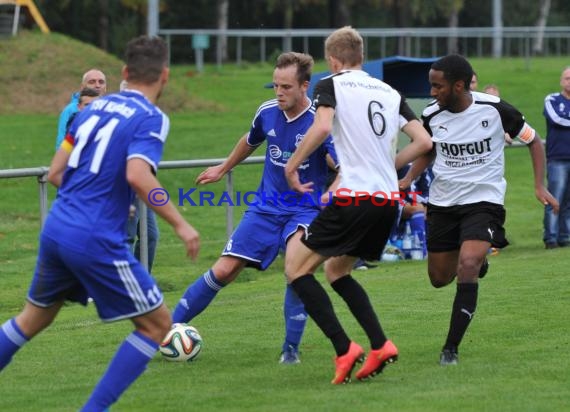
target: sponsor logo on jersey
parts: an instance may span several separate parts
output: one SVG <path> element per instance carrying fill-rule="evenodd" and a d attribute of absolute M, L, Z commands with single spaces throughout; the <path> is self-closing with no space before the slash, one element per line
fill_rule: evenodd
<path fill-rule="evenodd" d="M 489 124 L 488 120 L 483 120 L 481 123 L 481 124 L 483 128 L 487 128 Z"/>
<path fill-rule="evenodd" d="M 482 154 L 486 152 L 491 152 L 490 137 L 477 142 L 469 143 L 456 144 L 450 143 L 439 143 L 441 153 L 448 156 L 462 156 L 469 155 Z"/>
<path fill-rule="evenodd" d="M 280 148 L 276 145 L 270 145 L 268 149 L 269 154 L 271 158 L 276 159 L 278 159 L 282 156 L 282 152 Z"/>

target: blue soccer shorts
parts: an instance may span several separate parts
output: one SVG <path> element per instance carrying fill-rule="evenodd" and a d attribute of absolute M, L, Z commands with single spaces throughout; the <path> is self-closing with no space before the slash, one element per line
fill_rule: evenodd
<path fill-rule="evenodd" d="M 121 246 L 108 245 L 103 249 L 84 254 L 63 246 L 42 233 L 36 268 L 28 294 L 28 300 L 33 304 L 40 307 L 48 307 L 61 300 L 71 300 L 86 304 L 88 297 L 93 298 L 100 318 L 107 322 L 139 316 L 154 310 L 162 304 L 163 296 L 154 279 L 142 265 L 134 257 L 126 244 Z"/>
<path fill-rule="evenodd" d="M 270 214 L 247 210 L 242 219 L 227 243 L 221 256 L 233 256 L 247 261 L 246 266 L 264 270 L 275 260 L 280 250 L 284 250 L 288 239 L 300 229 L 306 230 L 318 213 L 316 209 L 307 211 L 292 213 Z"/>

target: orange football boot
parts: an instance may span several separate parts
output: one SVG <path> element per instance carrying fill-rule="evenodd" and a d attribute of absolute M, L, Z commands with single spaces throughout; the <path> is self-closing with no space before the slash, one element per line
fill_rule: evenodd
<path fill-rule="evenodd" d="M 347 353 L 341 356 L 337 356 L 335 359 L 335 368 L 336 366 L 335 376 L 331 383 L 334 384 L 342 384 L 350 382 L 352 370 L 353 370 L 357 362 L 361 363 L 364 359 L 364 351 L 361 346 L 355 343 L 356 342 L 351 342 Z"/>
<path fill-rule="evenodd" d="M 391 340 L 387 340 L 381 349 L 371 350 L 364 364 L 361 369 L 357 371 L 356 376 L 357 379 L 362 380 L 376 375 L 382 372 L 382 371 L 387 364 L 395 362 L 398 358 L 398 350 Z"/>

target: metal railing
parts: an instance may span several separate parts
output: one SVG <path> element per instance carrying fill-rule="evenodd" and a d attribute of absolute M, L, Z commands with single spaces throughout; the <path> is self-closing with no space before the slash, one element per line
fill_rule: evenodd
<path fill-rule="evenodd" d="M 0 170 L 0 179 L 5 178 L 14 178 L 37 177 L 39 189 L 40 223 L 40 227 L 43 227 L 48 211 L 49 206 L 48 197 L 48 186 L 47 176 L 49 169 L 48 167 L 37 167 L 33 168 L 25 168 Z M 226 159 L 219 158 L 217 159 L 187 160 L 171 161 L 163 161 L 159 163 L 159 169 L 176 169 L 187 168 L 208 167 L 218 165 Z M 148 269 L 148 240 L 147 223 L 146 204 L 138 199 L 140 209 L 139 213 L 140 219 L 140 262 Z M 228 239 L 231 235 L 234 227 L 233 206 L 230 201 L 225 203 L 226 217 L 226 235 Z M 231 170 L 225 176 L 226 191 L 233 199 L 233 176 Z M 265 160 L 265 156 L 252 156 L 241 162 L 240 165 L 255 164 L 262 164 Z"/>
<path fill-rule="evenodd" d="M 432 57 L 448 53 L 448 39 L 457 39 L 459 52 L 469 57 L 495 56 L 496 42 L 500 42 L 499 49 L 502 56 L 518 56 L 529 57 L 533 54 L 532 49 L 533 42 L 542 36 L 544 43 L 542 55 L 564 55 L 570 53 L 570 26 L 547 27 L 542 30 L 534 26 L 513 27 L 405 28 L 363 28 L 359 30 L 365 41 L 365 60 L 373 58 L 382 58 L 397 54 L 408 57 Z M 323 52 L 323 41 L 318 42 L 318 46 L 310 40 L 318 39 L 323 40 L 335 29 L 230 29 L 226 30 L 208 29 L 161 29 L 157 33 L 165 38 L 171 54 L 173 38 L 178 37 L 209 36 L 215 40 L 214 60 L 220 67 L 223 61 L 222 39 L 234 40 L 236 45 L 232 47 L 235 62 L 240 65 L 244 59 L 244 40 L 252 39 L 258 44 L 247 49 L 258 49 L 257 58 L 249 60 L 265 62 L 274 50 L 268 50 L 269 41 L 277 42 L 277 47 L 282 51 L 296 50 L 311 54 L 319 59 Z M 188 40 L 183 47 L 190 50 L 192 42 Z"/>

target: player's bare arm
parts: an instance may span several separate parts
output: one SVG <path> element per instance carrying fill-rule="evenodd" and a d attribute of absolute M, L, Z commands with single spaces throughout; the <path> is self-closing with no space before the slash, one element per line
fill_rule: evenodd
<path fill-rule="evenodd" d="M 66 149 L 60 148 L 56 153 L 52 159 L 49 169 L 48 173 L 47 180 L 55 186 L 59 188 L 61 185 L 63 176 L 70 154 Z"/>
<path fill-rule="evenodd" d="M 208 168 L 202 172 L 200 174 L 196 179 L 196 184 L 204 184 L 213 183 L 219 181 L 225 174 L 242 161 L 251 155 L 258 146 L 250 146 L 247 142 L 248 132 L 241 137 L 232 151 L 225 161 L 219 165 Z"/>
<path fill-rule="evenodd" d="M 149 202 L 148 195 L 150 191 L 161 186 L 161 184 L 151 171 L 150 165 L 145 161 L 139 158 L 132 158 L 127 163 L 127 181 L 141 199 L 159 215 L 171 225 L 177 235 L 184 243 L 187 251 L 187 255 L 194 260 L 198 254 L 200 246 L 198 232 L 183 218 L 175 207 L 170 201 L 161 206 L 157 206 Z"/>
<path fill-rule="evenodd" d="M 406 174 L 403 178 L 399 180 L 399 189 L 403 190 L 407 189 L 416 178 L 421 175 L 426 168 L 432 163 L 435 157 L 435 150 L 432 148 L 430 151 L 419 157 L 414 161 Z"/>
<path fill-rule="evenodd" d="M 411 141 L 410 143 L 400 150 L 396 156 L 395 163 L 396 169 L 399 169 L 418 158 L 418 157 L 427 153 L 431 150 L 433 145 L 430 136 L 421 123 L 417 120 L 410 120 L 402 129 L 403 132 L 410 137 Z"/>
<path fill-rule="evenodd" d="M 531 143 L 527 145 L 531 156 L 533 168 L 534 176 L 535 195 L 539 202 L 540 202 L 544 205 L 551 204 L 553 211 L 556 215 L 559 210 L 559 203 L 556 199 L 547 189 L 544 185 L 545 155 L 542 141 L 537 134 Z"/>

